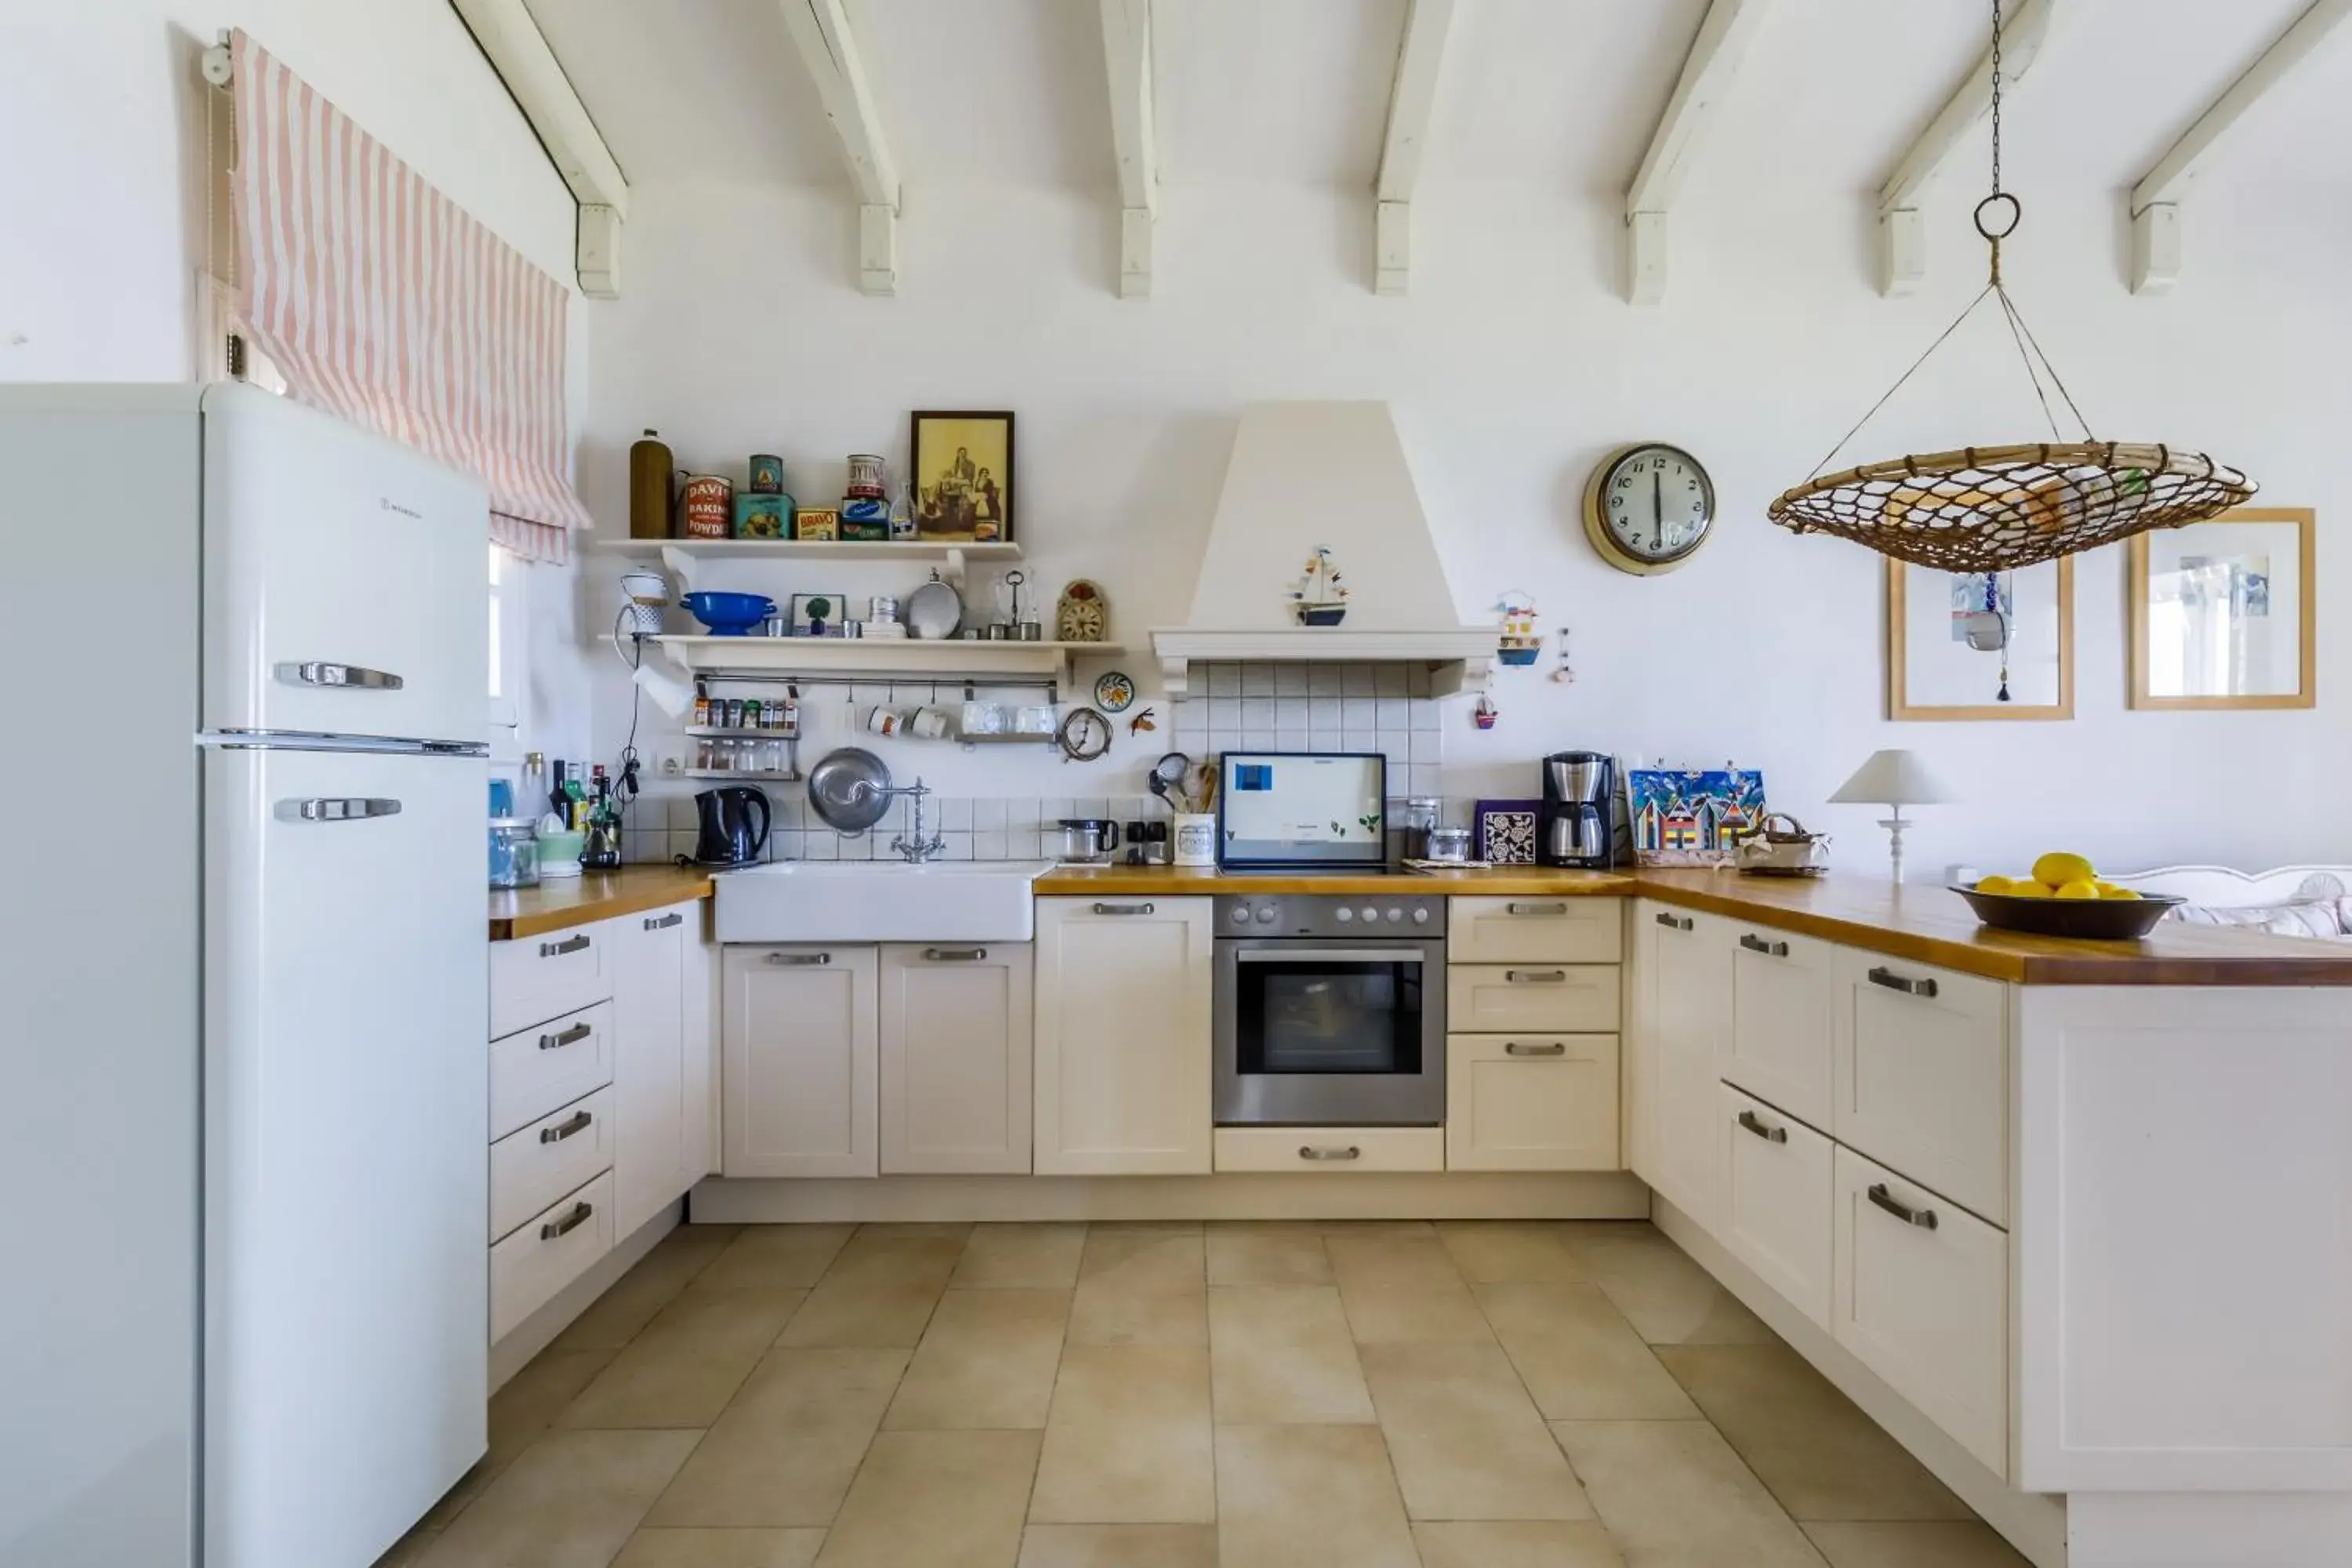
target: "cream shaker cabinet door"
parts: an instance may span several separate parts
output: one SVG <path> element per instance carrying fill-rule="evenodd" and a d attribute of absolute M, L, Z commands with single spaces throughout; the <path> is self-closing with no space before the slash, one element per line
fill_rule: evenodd
<path fill-rule="evenodd" d="M 1035 1172 L 1039 1174 L 1176 1174 L 1209 1173 L 1213 1163 L 1213 904 L 1208 898 L 1039 899 L 1035 910 Z"/>
<path fill-rule="evenodd" d="M 679 1195 L 694 1178 L 686 1170 L 687 1125 L 692 1112 L 687 1098 L 684 996 L 686 948 L 699 936 L 697 904 L 616 917 L 602 924 L 614 994 L 614 1218 L 616 1237 L 626 1237 Z"/>
<path fill-rule="evenodd" d="M 1830 943 L 1767 927 L 1734 922 L 1733 1019 L 1719 1069 L 1723 1079 L 1819 1128 L 1831 1126 L 1832 1037 L 1839 949 Z"/>
<path fill-rule="evenodd" d="M 729 1177 L 870 1177 L 878 1174 L 877 1099 L 878 1095 L 877 950 L 871 946 L 729 946 L 724 949 L 722 1008 L 724 1131 L 721 1171 Z"/>
<path fill-rule="evenodd" d="M 1725 1144 L 1726 1192 L 1720 1241 L 1766 1282 L 1824 1329 L 1830 1325 L 1832 1306 L 1833 1144 L 1827 1136 L 1727 1084 L 1719 1087 L 1718 1129 Z"/>
<path fill-rule="evenodd" d="M 1656 906 L 1648 911 L 1655 984 L 1654 1006 L 1658 1083 L 1654 1186 L 1710 1231 L 1718 1226 L 1724 1180 L 1718 1116 L 1719 1061 L 1731 1027 L 1733 931 L 1721 918 L 1692 910 Z"/>
<path fill-rule="evenodd" d="M 1834 1036 L 1833 1104 L 1829 1129 L 1837 1141 L 1935 1190 L 1996 1225 L 2006 1224 L 2008 1208 L 2008 1115 L 2007 988 L 1996 981 L 1851 949 L 1840 949 Z"/>
<path fill-rule="evenodd" d="M 1032 947 L 1024 942 L 885 945 L 880 958 L 880 1170 L 885 1173 L 1025 1173 L 1031 1171 L 1034 1044 Z"/>
<path fill-rule="evenodd" d="M 1459 1171 L 1586 1171 L 1619 1169 L 1618 1039 L 1611 1034 L 1496 1036 L 1451 1035 L 1447 1041 L 1446 1169 Z"/>

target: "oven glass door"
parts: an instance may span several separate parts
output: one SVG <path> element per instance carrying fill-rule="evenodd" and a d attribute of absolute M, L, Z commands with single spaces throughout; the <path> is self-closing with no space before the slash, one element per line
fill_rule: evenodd
<path fill-rule="evenodd" d="M 1444 984 L 1441 944 L 1289 941 L 1220 942 L 1216 1119 L 1224 1124 L 1437 1124 L 1444 1114 L 1443 1000 L 1428 987 Z"/>

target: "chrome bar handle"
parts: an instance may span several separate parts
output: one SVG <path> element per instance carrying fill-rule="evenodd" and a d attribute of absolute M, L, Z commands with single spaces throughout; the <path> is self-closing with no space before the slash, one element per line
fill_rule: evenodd
<path fill-rule="evenodd" d="M 278 665 L 275 670 L 279 679 L 289 683 L 324 687 L 396 690 L 404 689 L 404 679 L 396 674 L 359 666 L 326 661 L 304 661 Z"/>
<path fill-rule="evenodd" d="M 1657 924 L 1667 929 L 1686 932 L 1695 930 L 1695 920 L 1690 917 L 1678 916 L 1665 912 L 1659 912 L 1654 917 Z"/>
<path fill-rule="evenodd" d="M 593 1031 L 587 1022 L 580 1022 L 557 1034 L 544 1034 L 541 1036 L 538 1048 L 543 1051 L 567 1047 L 588 1037 Z"/>
<path fill-rule="evenodd" d="M 541 1240 L 551 1240 L 561 1237 L 585 1222 L 594 1212 L 593 1205 L 584 1201 L 577 1202 L 573 1209 L 562 1219 L 541 1225 L 540 1231 Z"/>
<path fill-rule="evenodd" d="M 1569 978 L 1566 969 L 1544 970 L 1524 970 L 1506 969 L 1505 982 L 1511 984 L 1565 984 Z"/>
<path fill-rule="evenodd" d="M 1510 902 L 1506 907 L 1507 914 L 1513 917 L 1564 917 L 1569 911 L 1569 904 L 1563 900 L 1552 902 Z"/>
<path fill-rule="evenodd" d="M 1743 933 L 1739 940 L 1741 949 L 1772 957 L 1788 957 L 1790 951 L 1789 943 L 1784 941 L 1769 941 L 1751 933 Z"/>
<path fill-rule="evenodd" d="M 397 799 L 376 797 L 315 797 L 279 803 L 278 815 L 285 819 L 310 822 L 332 822 L 367 819 L 398 815 L 402 810 L 402 802 Z"/>
<path fill-rule="evenodd" d="M 1565 1056 L 1567 1047 L 1562 1041 L 1545 1044 L 1528 1044 L 1517 1041 L 1506 1042 L 1505 1049 L 1508 1056 L 1530 1058 L 1557 1058 Z"/>
<path fill-rule="evenodd" d="M 986 947 L 952 948 L 926 947 L 921 956 L 928 962 L 972 962 L 984 961 L 989 954 Z"/>
<path fill-rule="evenodd" d="M 1297 1156 L 1303 1160 L 1318 1162 L 1341 1162 L 1360 1159 L 1361 1154 L 1360 1147 L 1351 1145 L 1341 1148 L 1301 1145 Z"/>
<path fill-rule="evenodd" d="M 829 964 L 832 960 L 831 952 L 799 953 L 771 952 L 764 956 L 763 962 L 771 965 L 784 966 L 814 966 Z"/>
<path fill-rule="evenodd" d="M 1937 983 L 1932 979 L 1915 979 L 1901 975 L 1883 967 L 1874 967 L 1867 971 L 1867 979 L 1873 984 L 1894 991 L 1932 1000 L 1937 994 Z"/>
<path fill-rule="evenodd" d="M 1092 905 L 1092 912 L 1099 916 L 1121 916 L 1150 915 L 1155 912 L 1155 906 L 1150 902 L 1135 904 L 1118 904 L 1097 902 Z"/>
<path fill-rule="evenodd" d="M 557 1143 L 567 1140 L 590 1126 L 593 1121 L 593 1114 L 583 1109 L 557 1126 L 541 1129 L 538 1140 L 543 1144 Z"/>
<path fill-rule="evenodd" d="M 585 932 L 582 932 L 558 942 L 543 942 L 540 944 L 539 954 L 541 958 L 560 956 L 585 950 L 591 945 L 592 938 Z"/>
<path fill-rule="evenodd" d="M 1871 1203 L 1906 1224 L 1930 1230 L 1937 1228 L 1939 1222 L 1935 1210 L 1924 1208 L 1914 1209 L 1894 1199 L 1885 1184 L 1874 1184 L 1866 1189 L 1866 1195 Z"/>
<path fill-rule="evenodd" d="M 674 928 L 683 923 L 684 918 L 683 913 L 672 912 L 660 917 L 646 919 L 643 923 L 645 930 L 650 931 Z"/>
<path fill-rule="evenodd" d="M 1752 1111 L 1742 1110 L 1737 1119 L 1739 1126 L 1769 1142 L 1784 1145 L 1790 1140 L 1786 1127 L 1768 1127 Z"/>

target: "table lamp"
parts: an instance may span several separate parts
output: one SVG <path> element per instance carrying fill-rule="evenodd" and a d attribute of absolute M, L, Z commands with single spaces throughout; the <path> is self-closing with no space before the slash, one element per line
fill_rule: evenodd
<path fill-rule="evenodd" d="M 1913 752 L 1890 748 L 1874 752 L 1829 799 L 1832 804 L 1883 804 L 1890 806 L 1892 815 L 1878 823 L 1889 830 L 1892 878 L 1898 886 L 1903 879 L 1903 832 L 1907 824 L 1902 816 L 1903 806 L 1950 803 L 1955 796 Z"/>

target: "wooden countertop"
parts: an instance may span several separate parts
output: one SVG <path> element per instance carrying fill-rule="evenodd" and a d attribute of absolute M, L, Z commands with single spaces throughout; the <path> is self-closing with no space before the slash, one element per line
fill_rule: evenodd
<path fill-rule="evenodd" d="M 1941 887 L 1916 884 L 1904 888 L 1864 876 L 1805 879 L 1744 877 L 1726 869 L 1640 869 L 1606 873 L 1524 868 L 1396 876 L 1235 875 L 1207 868 L 1111 867 L 1050 871 L 1034 884 L 1038 896 L 1113 897 L 1256 892 L 1272 894 L 1433 892 L 1453 896 L 1639 896 L 2005 982 L 2031 984 L 2352 986 L 2352 946 L 2237 930 L 2167 922 L 2135 942 L 2085 942 L 1996 931 L 1981 926 L 1963 900 Z"/>
<path fill-rule="evenodd" d="M 605 873 L 587 872 L 575 879 L 549 879 L 533 888 L 488 893 L 488 935 L 492 942 L 531 936 L 621 915 L 712 896 L 714 884 L 708 869 L 647 863 Z"/>

